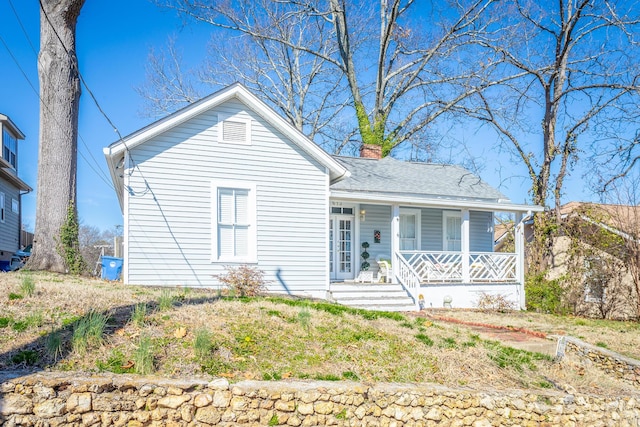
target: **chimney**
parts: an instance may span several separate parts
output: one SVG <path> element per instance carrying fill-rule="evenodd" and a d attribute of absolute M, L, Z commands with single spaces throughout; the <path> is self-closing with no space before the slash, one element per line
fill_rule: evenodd
<path fill-rule="evenodd" d="M 382 155 L 382 147 L 378 145 L 370 144 L 362 144 L 360 150 L 360 157 L 363 158 L 381 159 Z"/>

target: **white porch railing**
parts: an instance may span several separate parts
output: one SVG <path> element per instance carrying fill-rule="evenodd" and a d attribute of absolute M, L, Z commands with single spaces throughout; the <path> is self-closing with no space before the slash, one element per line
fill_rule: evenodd
<path fill-rule="evenodd" d="M 420 285 L 420 280 L 419 276 L 405 258 L 400 253 L 395 253 L 394 256 L 393 262 L 397 267 L 397 278 L 399 282 L 411 295 L 417 308 L 419 309 L 418 302 L 418 293 Z"/>
<path fill-rule="evenodd" d="M 517 254 L 507 253 L 475 252 L 470 253 L 468 257 L 469 263 L 469 278 L 463 276 L 463 258 L 462 253 L 437 251 L 432 252 L 412 251 L 402 251 L 399 258 L 406 263 L 417 276 L 419 283 L 460 283 L 464 282 L 477 283 L 518 282 L 517 271 Z M 399 272 L 403 268 L 400 262 Z"/>

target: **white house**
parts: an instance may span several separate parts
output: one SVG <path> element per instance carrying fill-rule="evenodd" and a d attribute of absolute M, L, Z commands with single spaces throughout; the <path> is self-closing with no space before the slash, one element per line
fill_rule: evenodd
<path fill-rule="evenodd" d="M 124 215 L 124 282 L 130 284 L 205 287 L 219 287 L 216 277 L 229 265 L 252 264 L 265 271 L 271 292 L 335 299 L 355 306 L 373 301 L 376 307 L 388 309 L 415 309 L 421 299 L 426 306 L 440 306 L 450 299 L 452 307 L 471 307 L 482 292 L 501 294 L 524 307 L 523 276 L 523 241 L 519 240 L 516 254 L 493 253 L 493 213 L 512 212 L 518 221 L 527 212 L 542 210 L 535 206 L 513 204 L 471 172 L 457 166 L 402 162 L 394 159 L 334 157 L 326 153 L 240 84 L 234 84 L 162 119 L 103 149 Z M 390 261 L 389 284 L 380 283 L 376 258 Z M 361 273 L 363 242 L 368 242 L 370 272 Z"/>

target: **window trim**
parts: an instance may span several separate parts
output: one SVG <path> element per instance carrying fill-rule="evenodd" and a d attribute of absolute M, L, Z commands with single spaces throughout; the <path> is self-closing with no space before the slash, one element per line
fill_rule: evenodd
<path fill-rule="evenodd" d="M 12 198 L 12 212 L 18 214 L 19 214 L 20 211 L 19 202 L 17 199 Z"/>
<path fill-rule="evenodd" d="M 212 235 L 211 242 L 211 263 L 257 263 L 257 220 L 256 197 L 256 184 L 250 182 L 221 180 L 219 181 L 213 181 L 211 185 L 211 231 Z M 218 250 L 218 242 L 219 236 L 218 230 L 219 226 L 218 219 L 218 190 L 224 188 L 238 190 L 246 190 L 249 194 L 247 203 L 248 231 L 248 251 L 247 256 L 241 257 L 237 256 L 231 257 L 220 257 Z"/>
<path fill-rule="evenodd" d="M 248 145 L 252 145 L 252 122 L 251 118 L 243 115 L 239 111 L 239 113 L 232 114 L 218 113 L 218 125 L 217 129 L 218 137 L 218 141 L 223 144 Z M 242 142 L 224 139 L 223 124 L 226 121 L 241 122 L 246 125 L 246 141 Z"/>

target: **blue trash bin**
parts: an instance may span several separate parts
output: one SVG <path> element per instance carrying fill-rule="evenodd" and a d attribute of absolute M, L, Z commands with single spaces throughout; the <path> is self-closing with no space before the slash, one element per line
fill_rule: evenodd
<path fill-rule="evenodd" d="M 123 263 L 123 259 L 114 257 L 106 256 L 102 256 L 101 263 L 102 271 L 101 275 L 102 279 L 110 280 L 114 281 L 120 279 Z"/>

